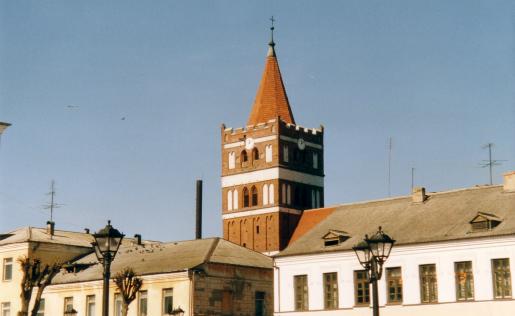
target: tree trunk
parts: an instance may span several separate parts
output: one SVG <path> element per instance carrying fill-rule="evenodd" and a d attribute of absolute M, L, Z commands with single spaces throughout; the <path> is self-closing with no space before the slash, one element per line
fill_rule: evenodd
<path fill-rule="evenodd" d="M 122 316 L 127 316 L 129 308 L 129 305 L 124 302 L 123 301 L 122 308 Z"/>
<path fill-rule="evenodd" d="M 22 292 L 21 299 L 21 310 L 16 314 L 19 316 L 28 316 L 29 302 L 29 301 L 25 299 L 24 295 Z M 30 296 L 29 299 L 30 301 Z"/>

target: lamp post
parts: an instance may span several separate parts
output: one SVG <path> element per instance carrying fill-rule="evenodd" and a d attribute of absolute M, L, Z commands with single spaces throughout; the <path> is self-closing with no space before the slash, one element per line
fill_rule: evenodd
<path fill-rule="evenodd" d="M 102 312 L 102 316 L 108 316 L 109 310 L 109 291 L 110 269 L 111 264 L 119 248 L 124 235 L 110 225 L 112 223 L 108 219 L 108 224 L 102 229 L 93 235 L 95 240 L 92 244 L 94 248 L 97 258 L 103 266 L 103 289 Z"/>
<path fill-rule="evenodd" d="M 380 225 L 378 231 L 370 238 L 365 234 L 365 239 L 357 244 L 353 248 L 360 263 L 365 269 L 367 273 L 368 279 L 372 286 L 373 316 L 379 316 L 378 293 L 378 288 L 377 281 L 382 277 L 383 265 L 389 256 L 395 241 L 383 232 Z"/>

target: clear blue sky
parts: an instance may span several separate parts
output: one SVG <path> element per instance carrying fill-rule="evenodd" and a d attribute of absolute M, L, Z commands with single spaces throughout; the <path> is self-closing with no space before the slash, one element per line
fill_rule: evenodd
<path fill-rule="evenodd" d="M 406 195 L 410 192 L 411 168 L 416 167 L 416 183 L 433 192 L 488 183 L 488 171 L 477 166 L 488 155 L 481 145 L 494 141 L 494 158 L 508 160 L 494 170 L 494 183 L 502 183 L 502 173 L 515 168 L 515 1 L 281 1 L 0 1 L 0 120 L 14 124 L 2 135 L 0 150 L 0 232 L 4 232 L 24 225 L 43 226 L 49 214 L 40 207 L 47 202 L 50 180 L 56 179 L 58 203 L 66 204 L 55 212 L 57 228 L 76 230 L 102 228 L 108 218 L 126 234 L 142 233 L 145 238 L 164 240 L 191 239 L 194 235 L 194 180 L 201 176 L 205 181 L 204 236 L 221 235 L 220 186 L 220 124 L 236 127 L 245 125 L 263 68 L 269 34 L 269 16 L 276 16 L 277 54 L 296 121 L 305 127 L 325 126 L 326 205 L 387 197 L 387 137 L 393 137 L 392 172 L 392 195 Z"/>

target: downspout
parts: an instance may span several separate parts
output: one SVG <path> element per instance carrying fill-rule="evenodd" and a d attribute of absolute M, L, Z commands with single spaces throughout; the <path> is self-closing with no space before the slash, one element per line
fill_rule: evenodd
<path fill-rule="evenodd" d="M 277 292 L 277 311 L 275 311 L 275 306 L 274 309 L 274 313 L 281 313 L 281 304 L 280 295 L 281 291 L 280 282 L 280 267 L 277 266 L 275 258 L 271 258 L 273 259 L 273 267 L 275 271 L 274 271 L 274 279 L 275 277 L 275 272 L 276 270 L 277 272 L 277 291 L 273 290 L 275 291 L 273 292 Z"/>

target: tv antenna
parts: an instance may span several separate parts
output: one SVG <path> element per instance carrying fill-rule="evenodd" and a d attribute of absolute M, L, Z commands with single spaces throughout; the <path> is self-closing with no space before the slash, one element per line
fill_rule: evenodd
<path fill-rule="evenodd" d="M 62 204 L 57 204 L 55 201 L 55 194 L 56 196 L 55 187 L 55 181 L 53 180 L 51 181 L 50 192 L 47 193 L 47 195 L 50 195 L 50 201 L 49 203 L 44 205 L 44 209 L 49 209 L 50 211 L 50 222 L 53 222 L 53 210 L 60 207 L 64 205 Z"/>
<path fill-rule="evenodd" d="M 493 183 L 493 167 L 496 166 L 501 165 L 501 162 L 507 160 L 496 160 L 492 159 L 492 148 L 494 145 L 494 143 L 488 143 L 482 146 L 483 150 L 484 149 L 488 148 L 489 154 L 489 159 L 487 160 L 483 160 L 483 162 L 479 165 L 484 168 L 489 166 L 489 173 L 490 185 L 494 184 Z"/>

